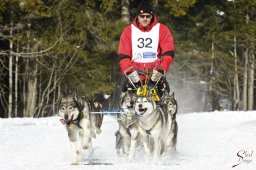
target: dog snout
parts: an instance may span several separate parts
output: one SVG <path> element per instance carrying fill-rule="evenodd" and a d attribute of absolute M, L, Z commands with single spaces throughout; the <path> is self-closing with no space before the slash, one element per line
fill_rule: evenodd
<path fill-rule="evenodd" d="M 141 108 L 142 108 L 142 104 L 139 104 L 138 107 Z"/>
<path fill-rule="evenodd" d="M 134 102 L 132 104 L 132 101 L 128 107 L 129 108 L 133 108 Z"/>
<path fill-rule="evenodd" d="M 66 113 L 64 116 L 65 121 L 66 120 L 70 119 L 69 118 L 69 117 Z"/>

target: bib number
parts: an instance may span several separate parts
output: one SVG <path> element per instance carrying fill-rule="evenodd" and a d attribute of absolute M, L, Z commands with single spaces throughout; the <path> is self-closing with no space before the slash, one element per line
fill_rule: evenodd
<path fill-rule="evenodd" d="M 139 44 L 136 46 L 139 48 L 145 48 L 143 47 L 148 48 L 152 48 L 151 43 L 152 45 L 152 39 L 150 38 L 144 38 L 146 39 L 142 38 L 138 38 L 138 40 L 137 40 Z"/>

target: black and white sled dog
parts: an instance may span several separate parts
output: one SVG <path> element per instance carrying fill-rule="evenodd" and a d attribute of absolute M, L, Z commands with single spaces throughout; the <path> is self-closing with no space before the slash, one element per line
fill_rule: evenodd
<path fill-rule="evenodd" d="M 159 156 L 163 154 L 168 148 L 170 144 L 169 143 L 169 139 L 172 135 L 172 123 L 171 119 L 172 119 L 170 114 L 165 113 L 160 105 L 156 105 L 156 102 L 150 97 L 138 97 L 135 103 L 135 111 L 137 115 L 138 113 L 138 124 L 139 132 L 146 154 L 146 159 L 148 160 L 151 155 L 151 151 L 153 151 L 153 160 L 156 161 L 158 160 Z"/>
<path fill-rule="evenodd" d="M 135 150 L 138 138 L 138 134 L 139 134 L 137 121 L 134 108 L 134 104 L 136 100 L 136 95 L 133 93 L 128 91 L 124 93 L 123 93 L 121 97 L 121 104 L 120 106 L 122 111 L 126 113 L 122 114 L 118 114 L 117 119 L 117 120 L 119 124 L 119 129 L 116 133 L 116 140 L 117 138 L 116 145 L 117 153 L 123 152 L 125 154 L 129 154 L 128 158 L 131 160 L 135 154 Z"/>
<path fill-rule="evenodd" d="M 100 111 L 101 107 L 100 103 L 96 102 L 91 102 L 84 97 L 67 95 L 69 96 L 62 97 L 60 102 L 59 113 L 61 117 L 60 121 L 64 124 L 68 133 L 68 137 L 71 145 L 72 155 L 72 165 L 78 165 L 78 156 L 81 149 L 82 148 L 89 151 L 90 154 L 92 151 L 92 142 L 91 137 L 95 138 L 96 136 L 95 132 L 100 135 L 101 131 L 101 127 L 103 119 L 103 115 L 97 114 L 92 114 L 89 112 L 96 111 Z"/>
<path fill-rule="evenodd" d="M 174 151 L 176 151 L 177 139 L 178 129 L 178 125 L 176 120 L 176 116 L 178 108 L 177 102 L 174 96 L 174 94 L 173 92 L 170 96 L 168 93 L 165 93 L 162 97 L 161 99 L 162 103 L 162 107 L 164 111 L 164 112 L 169 114 L 172 122 L 171 127 L 170 133 L 168 138 L 166 142 L 166 146 L 167 148 L 169 147 Z"/>

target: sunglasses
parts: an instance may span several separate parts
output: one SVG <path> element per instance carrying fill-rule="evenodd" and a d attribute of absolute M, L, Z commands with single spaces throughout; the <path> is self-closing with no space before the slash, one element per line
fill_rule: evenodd
<path fill-rule="evenodd" d="M 139 17 L 142 18 L 146 18 L 144 17 L 148 18 L 151 18 L 153 16 L 151 15 L 144 15 L 140 14 Z"/>

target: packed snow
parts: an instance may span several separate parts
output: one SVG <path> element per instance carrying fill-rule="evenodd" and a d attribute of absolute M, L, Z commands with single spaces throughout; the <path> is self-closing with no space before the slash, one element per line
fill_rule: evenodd
<path fill-rule="evenodd" d="M 157 169 L 162 170 L 204 170 L 208 169 L 213 170 L 226 170 L 230 169 L 237 170 L 256 170 L 256 111 L 250 112 L 236 112 L 226 111 L 224 112 L 193 113 L 187 114 L 177 114 L 177 120 L 179 128 L 176 154 L 168 153 L 160 159 L 158 163 L 145 163 L 143 157 L 143 152 L 141 151 L 134 161 L 129 161 L 124 157 L 117 157 L 115 150 L 115 132 L 118 128 L 118 124 L 114 118 L 110 116 L 105 116 L 102 128 L 102 133 L 93 140 L 94 154 L 89 158 L 86 153 L 81 155 L 79 165 L 71 166 L 71 151 L 66 130 L 60 122 L 58 116 L 37 119 L 33 118 L 20 118 L 0 119 L 0 169 L 3 170 L 90 170 L 129 170 L 133 169 L 144 170 L 153 170 Z"/>

